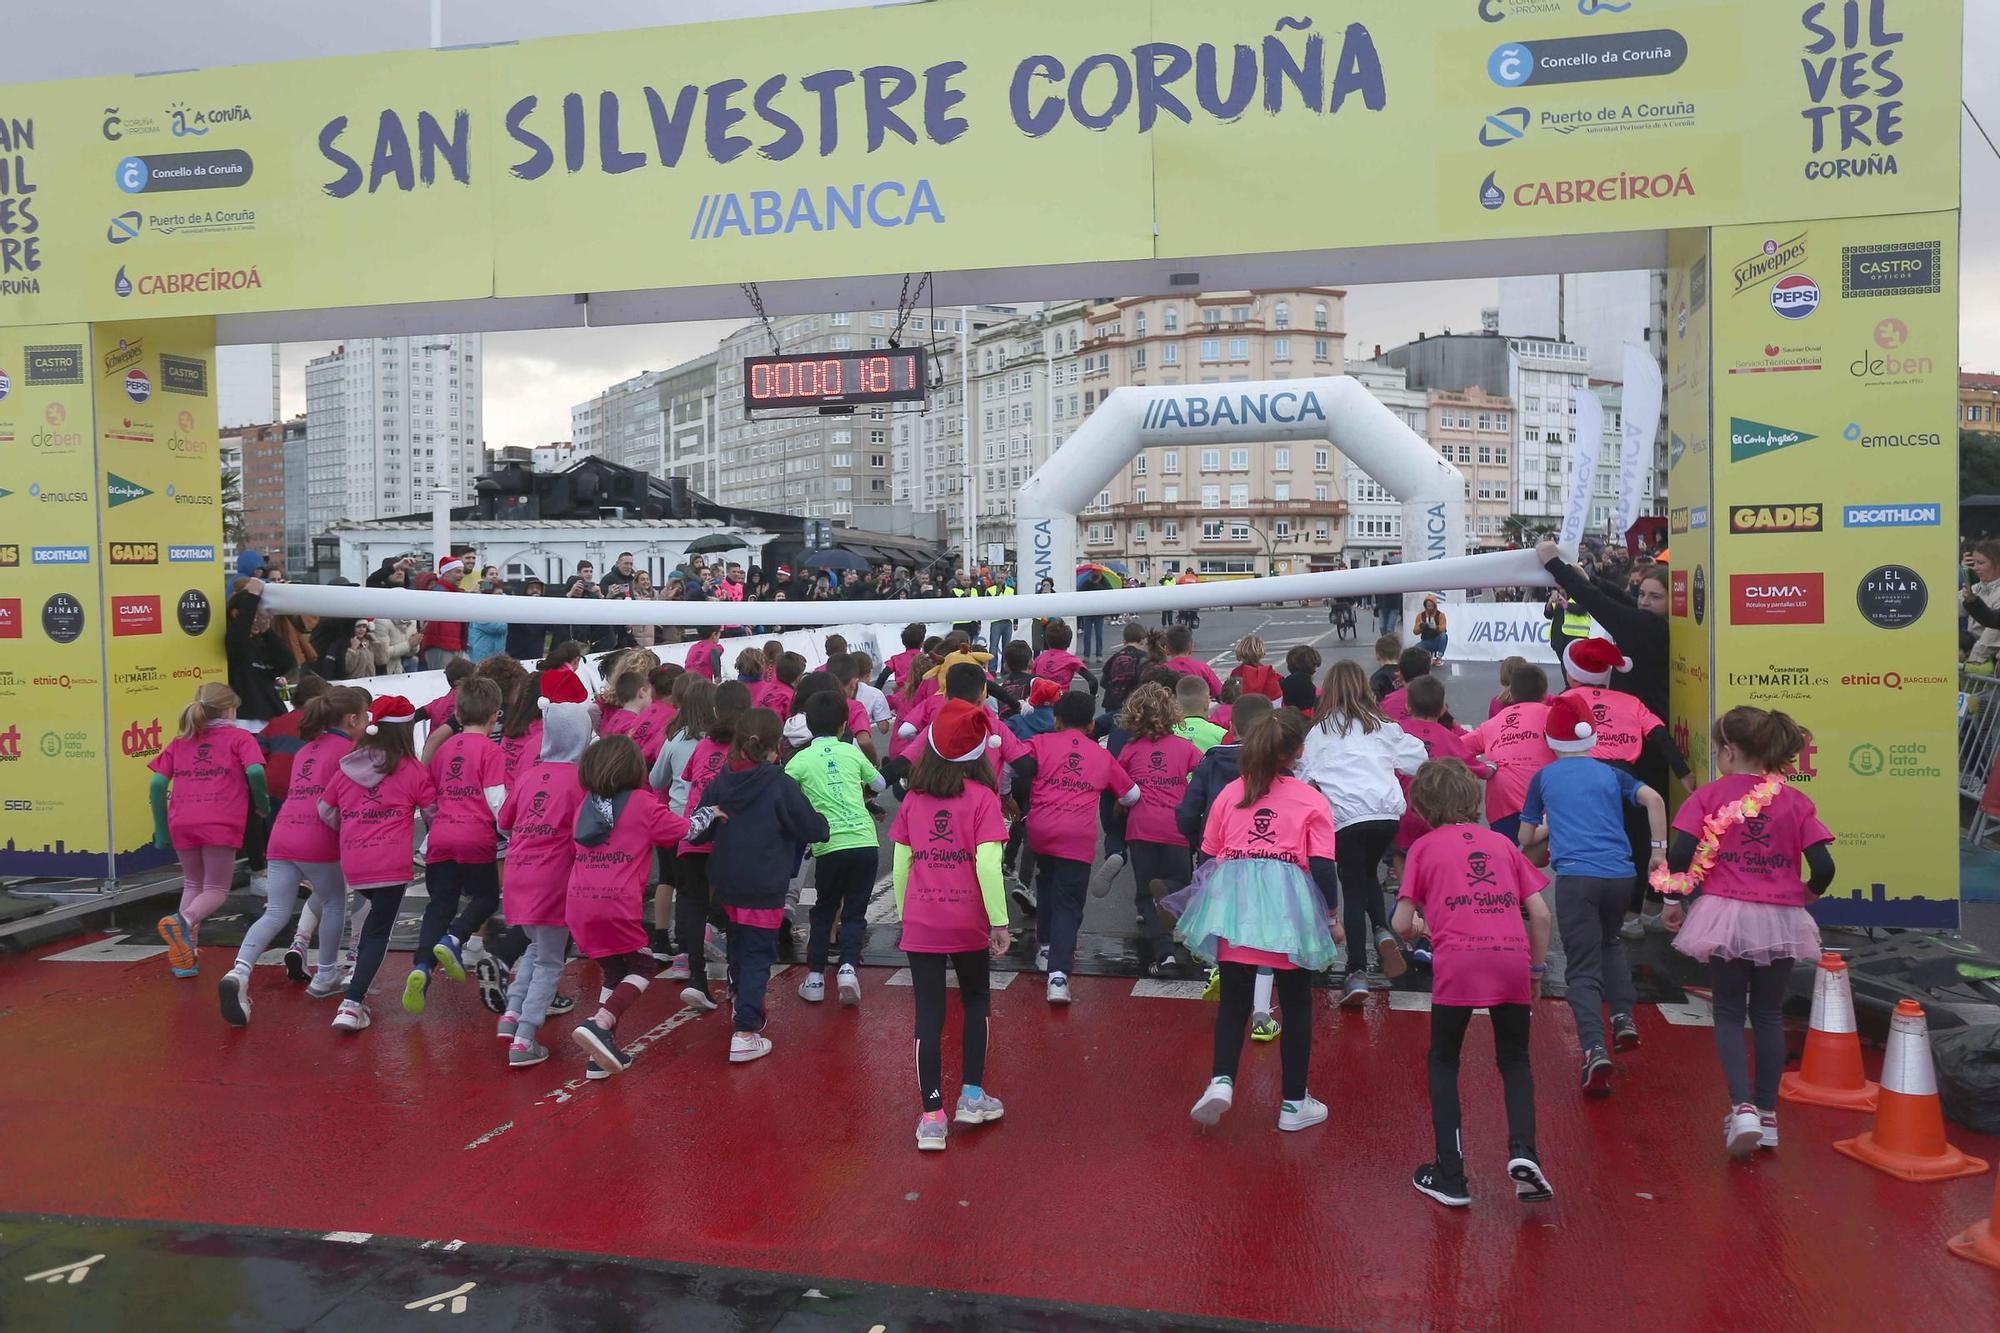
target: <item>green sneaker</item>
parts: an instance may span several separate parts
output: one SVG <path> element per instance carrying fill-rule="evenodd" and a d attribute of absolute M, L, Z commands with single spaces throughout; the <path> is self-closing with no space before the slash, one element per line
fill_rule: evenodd
<path fill-rule="evenodd" d="M 1282 1027 L 1270 1014 L 1258 1014 L 1253 1016 L 1250 1034 L 1253 1041 L 1262 1042 L 1269 1042 L 1279 1037 Z"/>
<path fill-rule="evenodd" d="M 402 1000 L 403 1007 L 412 1014 L 419 1015 L 425 1012 L 429 974 L 424 969 L 413 969 L 406 980 Z"/>
<path fill-rule="evenodd" d="M 1219 967 L 1213 966 L 1208 970 L 1206 982 L 1200 998 L 1205 1001 L 1218 1001 L 1220 992 L 1220 976 Z"/>
<path fill-rule="evenodd" d="M 457 942 L 448 937 L 433 947 L 432 955 L 436 963 L 453 982 L 464 982 L 467 978 L 467 973 L 458 950 Z"/>

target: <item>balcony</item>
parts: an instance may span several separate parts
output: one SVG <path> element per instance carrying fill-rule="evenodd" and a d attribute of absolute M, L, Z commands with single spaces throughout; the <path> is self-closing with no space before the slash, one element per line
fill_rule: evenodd
<path fill-rule="evenodd" d="M 1350 511 L 1345 500 L 1279 500 L 1253 498 L 1247 506 L 1205 506 L 1199 501 L 1157 502 L 1113 504 L 1104 510 L 1092 511 L 1123 519 L 1192 519 L 1240 516 L 1306 516 L 1312 518 L 1342 518 Z"/>

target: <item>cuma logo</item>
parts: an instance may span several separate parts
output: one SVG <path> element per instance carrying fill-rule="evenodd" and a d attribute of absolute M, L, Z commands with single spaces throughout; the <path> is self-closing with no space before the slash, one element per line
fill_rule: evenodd
<path fill-rule="evenodd" d="M 1795 273 L 1779 279 L 1771 288 L 1770 301 L 1773 311 L 1783 318 L 1796 321 L 1807 318 L 1817 310 L 1821 301 L 1821 290 L 1816 281 L 1808 275 Z"/>
<path fill-rule="evenodd" d="M 115 508 L 147 497 L 153 494 L 152 490 L 114 474 L 107 474 L 107 494 L 109 498 L 109 507 Z"/>
<path fill-rule="evenodd" d="M 113 287 L 115 295 L 122 299 L 131 297 L 133 290 L 133 285 L 126 273 L 125 268 L 121 265 L 115 276 Z"/>
<path fill-rule="evenodd" d="M 1762 457 L 1779 450 L 1817 439 L 1815 435 L 1740 418 L 1732 418 L 1730 428 L 1731 462 L 1740 462 Z"/>
<path fill-rule="evenodd" d="M 1489 173 L 1481 185 L 1479 192 L 1479 200 L 1482 207 L 1489 211 L 1496 211 L 1504 207 L 1506 200 L 1505 192 L 1496 182 L 1496 173 Z"/>

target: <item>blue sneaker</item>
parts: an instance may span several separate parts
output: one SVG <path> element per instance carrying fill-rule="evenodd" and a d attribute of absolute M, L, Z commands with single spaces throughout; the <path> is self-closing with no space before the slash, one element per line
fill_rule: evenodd
<path fill-rule="evenodd" d="M 462 960 L 459 942 L 450 935 L 432 948 L 432 956 L 436 963 L 453 982 L 464 982 L 467 978 L 467 973 Z"/>

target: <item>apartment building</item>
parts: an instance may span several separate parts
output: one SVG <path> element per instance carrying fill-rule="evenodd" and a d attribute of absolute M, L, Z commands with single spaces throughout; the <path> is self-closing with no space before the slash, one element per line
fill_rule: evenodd
<path fill-rule="evenodd" d="M 473 482 L 485 464 L 481 432 L 481 337 L 474 333 L 355 340 L 306 366 L 308 527 L 313 535 L 324 533 L 338 518 L 369 519 L 430 509 L 432 489 L 446 487 L 456 505 L 471 502 Z"/>
<path fill-rule="evenodd" d="M 1015 532 L 1016 497 L 1024 481 L 1054 452 L 1082 420 L 1078 390 L 1082 377 L 1079 347 L 1086 330 L 1085 303 L 1067 301 L 985 328 L 973 338 L 971 376 L 973 382 L 974 492 L 977 517 L 976 542 L 982 557 L 992 545 L 1012 546 Z"/>
<path fill-rule="evenodd" d="M 1465 478 L 1467 509 L 1467 551 L 1503 549 L 1515 541 L 1506 521 L 1514 509 L 1514 473 L 1510 458 L 1516 438 L 1513 403 L 1475 387 L 1459 391 L 1433 389 L 1427 392 L 1428 438 L 1444 459 L 1458 467 Z"/>

